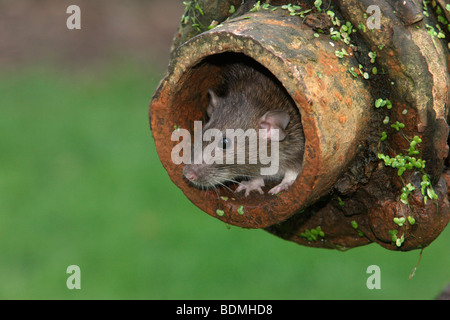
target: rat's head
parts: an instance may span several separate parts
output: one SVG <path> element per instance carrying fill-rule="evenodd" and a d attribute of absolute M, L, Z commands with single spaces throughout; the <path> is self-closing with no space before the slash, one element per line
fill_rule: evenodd
<path fill-rule="evenodd" d="M 202 141 L 197 141 L 192 148 L 192 163 L 184 166 L 183 175 L 194 185 L 201 188 L 213 187 L 244 178 L 250 178 L 263 175 L 277 175 L 279 166 L 279 156 L 278 143 L 286 138 L 286 128 L 291 120 L 288 112 L 281 110 L 274 110 L 266 111 L 260 106 L 256 106 L 243 96 L 228 95 L 220 98 L 211 88 L 209 92 L 210 101 L 206 111 L 208 120 L 202 129 Z"/>

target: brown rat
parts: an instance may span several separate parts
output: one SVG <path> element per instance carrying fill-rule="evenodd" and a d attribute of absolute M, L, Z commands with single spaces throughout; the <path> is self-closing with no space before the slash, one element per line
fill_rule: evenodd
<path fill-rule="evenodd" d="M 264 181 L 282 181 L 268 192 L 272 194 L 277 194 L 292 185 L 301 171 L 304 148 L 304 138 L 300 115 L 292 99 L 276 78 L 266 70 L 240 63 L 231 63 L 223 74 L 223 93 L 220 97 L 213 90 L 209 90 L 210 102 L 207 108 L 207 114 L 209 119 L 202 129 L 204 134 L 209 129 L 215 129 L 224 136 L 221 140 L 214 143 L 207 153 L 205 148 L 207 144 L 203 143 L 201 159 L 185 166 L 183 174 L 195 187 L 204 188 L 214 187 L 230 182 L 239 183 L 236 192 L 245 191 L 245 197 L 254 189 L 263 195 Z M 234 162 L 212 163 L 208 157 L 219 155 L 225 156 L 231 152 Z M 269 159 L 274 159 L 278 161 L 278 167 L 268 175 L 262 173 L 261 168 L 267 168 Z M 242 135 L 242 132 L 257 132 L 259 145 L 257 149 L 250 149 L 256 141 Z M 227 129 L 242 130 L 234 137 L 226 134 Z M 239 151 L 245 152 L 245 163 L 239 163 L 238 158 Z M 261 143 L 265 143 L 267 147 L 266 157 L 262 155 Z M 242 150 L 243 145 L 238 143 L 237 138 L 245 138 L 245 151 Z M 250 151 L 258 150 L 256 154 Z"/>

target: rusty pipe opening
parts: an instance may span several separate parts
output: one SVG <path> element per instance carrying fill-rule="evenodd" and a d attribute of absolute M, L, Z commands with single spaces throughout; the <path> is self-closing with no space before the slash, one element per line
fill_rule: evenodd
<path fill-rule="evenodd" d="M 375 242 L 391 250 L 410 250 L 427 247 L 447 225 L 450 217 L 448 197 L 448 95 L 449 81 L 447 69 L 443 63 L 447 54 L 447 44 L 435 40 L 423 26 L 408 27 L 417 16 L 402 11 L 401 15 L 385 15 L 379 31 L 356 30 L 353 47 L 326 35 L 327 23 L 325 14 L 313 13 L 302 19 L 292 16 L 285 10 L 264 10 L 248 12 L 253 2 L 244 0 L 234 19 L 229 19 L 228 2 L 224 1 L 220 11 L 223 17 L 210 23 L 224 22 L 210 30 L 199 34 L 188 21 L 196 17 L 193 12 L 186 13 L 174 40 L 168 72 L 155 92 L 150 105 L 150 121 L 158 154 L 171 179 L 193 203 L 212 216 L 233 225 L 252 228 L 261 228 L 284 239 L 312 247 L 344 249 Z M 220 90 L 221 75 L 227 72 L 225 66 L 229 60 L 237 60 L 266 71 L 281 85 L 294 104 L 289 105 L 300 114 L 305 144 L 302 170 L 288 190 L 276 197 L 268 194 L 253 193 L 247 197 L 234 191 L 236 186 L 231 185 L 220 189 L 203 191 L 190 185 L 183 176 L 183 165 L 177 165 L 171 158 L 171 153 L 178 142 L 171 140 L 171 134 L 182 128 L 191 136 L 194 121 L 204 120 L 205 112 L 210 115 L 208 89 Z M 341 12 L 353 26 L 365 24 L 365 7 L 359 0 L 336 1 Z M 412 170 L 409 163 L 401 170 L 379 160 L 386 157 L 401 159 L 411 146 L 413 137 L 417 146 L 413 152 L 420 155 L 421 170 Z M 358 72 L 366 69 L 371 52 L 377 52 L 376 68 L 383 73 L 375 77 L 358 77 Z M 205 9 L 205 16 L 212 17 L 218 10 L 214 4 Z M 376 101 L 392 101 L 390 108 L 379 110 Z M 380 3 L 383 12 L 391 12 L 393 1 Z M 419 223 L 399 224 L 395 221 L 406 218 Z M 429 180 L 432 186 L 424 191 L 423 180 Z M 411 195 L 404 200 L 406 186 Z M 314 230 L 320 237 L 308 237 Z"/>
<path fill-rule="evenodd" d="M 356 60 L 346 59 L 345 64 L 334 54 L 343 44 L 330 44 L 329 38 L 315 37 L 313 31 L 299 20 L 283 13 L 256 12 L 248 19 L 237 18 L 193 38 L 178 48 L 170 65 L 168 73 L 161 83 L 152 100 L 150 107 L 151 126 L 159 156 L 171 179 L 195 205 L 212 216 L 230 224 L 250 228 L 264 228 L 284 221 L 308 206 L 330 191 L 335 182 L 352 161 L 359 145 L 367 136 L 366 128 L 370 115 L 371 98 L 362 79 L 356 79 L 347 71 L 350 66 L 358 66 Z M 289 189 L 278 196 L 265 194 L 251 193 L 248 197 L 225 188 L 218 188 L 218 192 L 211 190 L 201 190 L 189 184 L 182 174 L 183 166 L 174 164 L 171 158 L 172 149 L 178 142 L 171 141 L 172 132 L 177 128 L 186 128 L 192 131 L 194 121 L 202 120 L 208 103 L 208 88 L 220 87 L 220 75 L 228 59 L 239 59 L 246 63 L 260 65 L 269 71 L 282 85 L 295 103 L 301 116 L 305 141 L 302 171 Z"/>

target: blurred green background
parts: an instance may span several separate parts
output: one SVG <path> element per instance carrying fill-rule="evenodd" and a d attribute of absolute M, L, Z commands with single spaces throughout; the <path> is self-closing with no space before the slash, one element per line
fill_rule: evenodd
<path fill-rule="evenodd" d="M 415 276 L 407 279 L 419 260 L 419 251 L 405 253 L 393 252 L 371 245 L 343 252 L 303 247 L 280 239 L 261 230 L 246 230 L 228 226 L 198 210 L 169 179 L 157 156 L 149 127 L 147 115 L 149 101 L 167 66 L 169 47 L 183 9 L 182 1 L 127 1 L 126 5 L 119 1 L 20 1 L 0 0 L 0 299 L 433 299 L 450 281 L 449 228 L 425 251 Z M 68 4 L 79 4 L 82 11 L 82 30 L 70 31 L 65 27 Z M 81 290 L 70 290 L 66 287 L 67 267 L 74 264 L 81 268 Z M 368 290 L 366 268 L 377 264 L 381 269 L 381 290 Z"/>

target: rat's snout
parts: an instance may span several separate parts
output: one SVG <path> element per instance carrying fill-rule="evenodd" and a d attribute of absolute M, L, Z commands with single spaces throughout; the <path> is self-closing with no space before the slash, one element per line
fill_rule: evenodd
<path fill-rule="evenodd" d="M 188 171 L 184 173 L 185 177 L 190 181 L 195 181 L 198 177 L 198 176 L 195 172 L 191 171 Z"/>
<path fill-rule="evenodd" d="M 183 174 L 185 178 L 192 182 L 197 183 L 201 182 L 205 177 L 206 164 L 189 164 L 185 166 L 183 170 Z"/>
<path fill-rule="evenodd" d="M 195 169 L 190 165 L 186 165 L 183 170 L 183 175 L 190 181 L 194 181 L 198 179 L 198 175 Z"/>

